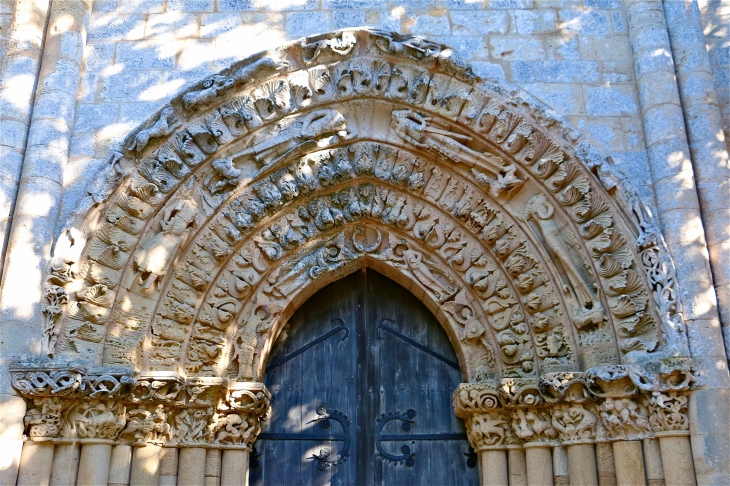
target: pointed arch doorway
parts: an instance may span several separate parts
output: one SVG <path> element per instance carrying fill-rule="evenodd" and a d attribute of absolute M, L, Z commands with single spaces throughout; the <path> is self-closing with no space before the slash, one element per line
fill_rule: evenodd
<path fill-rule="evenodd" d="M 478 484 L 476 458 L 467 441 L 463 421 L 454 415 L 451 400 L 452 393 L 461 381 L 461 371 L 446 333 L 426 307 L 403 287 L 372 270 L 357 272 L 322 289 L 308 300 L 290 319 L 275 343 L 267 365 L 265 383 L 272 395 L 271 414 L 263 426 L 252 457 L 250 476 L 252 485 L 278 484 L 409 484 Z"/>

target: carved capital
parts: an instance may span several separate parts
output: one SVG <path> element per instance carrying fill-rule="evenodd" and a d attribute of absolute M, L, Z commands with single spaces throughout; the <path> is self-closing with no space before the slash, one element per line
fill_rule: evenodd
<path fill-rule="evenodd" d="M 689 429 L 689 421 L 687 416 L 688 408 L 688 397 L 686 393 L 672 391 L 664 392 L 654 391 L 651 395 L 645 402 L 649 411 L 649 421 L 652 429 L 657 433 L 675 431 L 685 431 Z"/>
<path fill-rule="evenodd" d="M 558 442 L 558 433 L 552 425 L 552 418 L 548 409 L 529 408 L 527 409 L 520 408 L 512 411 L 512 428 L 515 435 L 524 442 L 529 443 L 539 443 L 554 444 Z"/>
<path fill-rule="evenodd" d="M 549 403 L 556 403 L 569 402 L 580 403 L 585 401 L 590 397 L 584 372 L 560 372 L 558 373 L 548 373 L 543 375 L 540 380 L 540 390 L 545 401 Z"/>
<path fill-rule="evenodd" d="M 120 431 L 126 426 L 126 408 L 122 403 L 102 400 L 92 400 L 77 403 L 68 408 L 63 417 L 63 426 L 60 436 L 68 438 L 116 440 Z"/>
<path fill-rule="evenodd" d="M 541 404 L 542 400 L 537 383 L 536 379 L 505 378 L 500 381 L 499 392 L 500 399 L 505 407 L 510 407 L 523 406 L 534 407 Z"/>
<path fill-rule="evenodd" d="M 595 414 L 581 404 L 561 404 L 555 406 L 552 412 L 552 425 L 557 431 L 562 442 L 566 444 L 571 444 L 591 442 L 595 439 L 596 425 L 598 420 Z"/>
<path fill-rule="evenodd" d="M 637 400 L 628 398 L 616 398 L 608 397 L 598 405 L 597 409 L 599 413 L 601 421 L 607 435 L 610 440 L 634 440 L 643 439 L 651 436 L 652 432 L 646 407 Z"/>
<path fill-rule="evenodd" d="M 509 415 L 502 412 L 493 411 L 488 413 L 480 413 L 469 416 L 466 420 L 467 435 L 470 443 L 473 449 L 478 452 L 492 448 L 504 448 L 509 443 L 514 442 L 512 433 L 510 427 Z"/>
<path fill-rule="evenodd" d="M 41 438 L 52 438 L 57 437 L 60 431 L 62 414 L 64 404 L 56 398 L 37 398 L 33 400 L 33 406 L 29 406 L 24 419 L 24 424 L 26 428 L 28 436 L 33 440 L 37 440 Z"/>
<path fill-rule="evenodd" d="M 159 404 L 156 406 L 145 406 L 127 410 L 127 422 L 119 437 L 122 441 L 131 441 L 133 446 L 143 446 L 147 444 L 151 444 L 164 445 L 171 437 L 172 429 L 168 422 L 168 412 L 163 404 Z"/>
<path fill-rule="evenodd" d="M 587 371 L 585 375 L 587 386 L 592 395 L 598 397 L 626 397 L 634 395 L 637 391 L 637 387 L 630 377 L 629 367 L 621 365 L 613 365 L 609 366 L 592 368 Z"/>
<path fill-rule="evenodd" d="M 493 411 L 500 407 L 499 396 L 499 392 L 495 386 L 484 383 L 461 383 L 452 395 L 452 401 L 455 414 L 462 419 L 466 419 L 474 414 L 489 412 Z"/>

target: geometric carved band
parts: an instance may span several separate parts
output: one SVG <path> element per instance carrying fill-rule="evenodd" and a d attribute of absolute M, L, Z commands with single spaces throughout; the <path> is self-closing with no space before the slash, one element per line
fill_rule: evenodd
<path fill-rule="evenodd" d="M 184 446 L 249 449 L 260 432 L 260 422 L 267 414 L 271 397 L 263 384 L 256 382 L 232 382 L 219 378 L 185 378 L 175 373 L 161 372 L 145 375 L 122 369 L 87 370 L 83 366 L 44 361 L 17 363 L 11 366 L 12 385 L 30 402 L 25 419 L 26 433 L 32 440 L 104 440 L 141 446 L 148 443 Z M 634 440 L 688 430 L 687 408 L 689 391 L 695 381 L 690 360 L 678 359 L 647 363 L 596 367 L 584 372 L 547 373 L 539 379 L 505 378 L 499 382 L 461 383 L 452 396 L 455 415 L 465 419 L 470 442 L 477 451 L 520 444 L 541 445 L 573 444 L 621 440 Z"/>

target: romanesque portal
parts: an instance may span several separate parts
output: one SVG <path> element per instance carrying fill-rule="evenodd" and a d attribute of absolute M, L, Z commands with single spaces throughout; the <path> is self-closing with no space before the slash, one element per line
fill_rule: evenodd
<path fill-rule="evenodd" d="M 482 81 L 446 46 L 419 38 L 368 30 L 352 30 L 311 38 L 242 61 L 180 95 L 127 137 L 123 151 L 110 156 L 105 177 L 91 189 L 57 244 L 46 289 L 45 360 L 17 363 L 12 370 L 13 385 L 30 403 L 25 421 L 33 454 L 24 454 L 23 468 L 51 468 L 80 452 L 78 484 L 106 483 L 115 467 L 131 471 L 134 484 L 153 484 L 174 475 L 178 484 L 203 484 L 207 463 L 218 464 L 222 484 L 244 484 L 251 453 L 272 398 L 263 383 L 271 349 L 288 320 L 307 299 L 328 284 L 367 267 L 400 284 L 425 305 L 444 328 L 462 375 L 447 412 L 465 420 L 468 440 L 476 454 L 482 484 L 507 484 L 511 476 L 525 475 L 529 484 L 550 484 L 554 476 L 576 484 L 597 484 L 602 449 L 612 448 L 620 480 L 643 479 L 643 454 L 663 461 L 667 483 L 693 479 L 686 397 L 694 381 L 672 262 L 649 213 L 611 165 L 547 111 L 504 84 Z"/>

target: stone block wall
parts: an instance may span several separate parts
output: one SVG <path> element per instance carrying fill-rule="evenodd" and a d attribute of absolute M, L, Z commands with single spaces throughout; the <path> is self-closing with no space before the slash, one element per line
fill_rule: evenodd
<path fill-rule="evenodd" d="M 66 182 L 61 226 L 83 192 L 88 178 L 122 137 L 181 89 L 253 53 L 275 47 L 290 40 L 335 29 L 365 25 L 406 34 L 418 34 L 449 45 L 471 62 L 480 76 L 502 78 L 515 82 L 572 122 L 597 147 L 607 152 L 639 187 L 646 202 L 654 208 L 625 12 L 621 0 L 153 0 L 95 0 L 92 9 Z"/>

